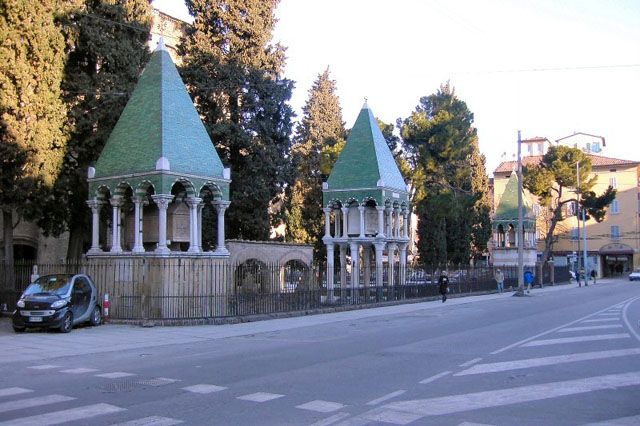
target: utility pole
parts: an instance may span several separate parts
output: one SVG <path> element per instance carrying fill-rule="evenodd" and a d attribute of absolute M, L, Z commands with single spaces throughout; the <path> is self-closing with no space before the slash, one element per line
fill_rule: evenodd
<path fill-rule="evenodd" d="M 587 243 L 586 220 L 586 214 L 585 209 L 580 206 L 581 195 L 580 186 L 579 160 L 576 164 L 577 187 L 577 205 L 576 218 L 578 226 L 578 259 L 580 256 L 580 219 L 582 218 L 583 255 L 582 268 L 579 267 L 578 275 L 580 275 L 580 271 L 582 271 L 585 286 L 588 286 L 588 280 L 586 267 L 587 265 Z M 580 287 L 580 279 L 578 276 L 578 282 Z M 578 266 L 580 266 L 579 259 L 578 261 Z"/>
<path fill-rule="evenodd" d="M 523 223 L 523 203 L 522 194 L 523 190 L 522 175 L 521 144 L 521 133 L 518 129 L 517 164 L 518 192 L 518 219 L 517 240 L 518 244 L 517 248 L 518 262 L 518 287 L 516 295 L 520 296 L 524 296 L 524 279 L 523 275 L 524 269 L 523 265 L 524 261 L 524 246 Z"/>
<path fill-rule="evenodd" d="M 576 186 L 576 196 L 577 200 L 575 213 L 577 226 L 577 250 L 576 263 L 577 267 L 576 274 L 576 279 L 580 288 L 581 284 L 581 278 L 580 269 L 581 271 L 580 262 L 581 243 L 580 238 L 580 183 L 579 162 L 576 162 L 576 175 L 577 179 Z"/>

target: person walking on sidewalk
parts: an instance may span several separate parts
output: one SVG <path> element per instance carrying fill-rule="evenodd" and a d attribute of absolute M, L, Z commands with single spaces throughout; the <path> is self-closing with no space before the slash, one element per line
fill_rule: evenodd
<path fill-rule="evenodd" d="M 499 269 L 497 269 L 494 277 L 497 283 L 498 292 L 503 294 L 504 286 L 504 273 Z"/>
<path fill-rule="evenodd" d="M 596 270 L 594 269 L 592 269 L 590 275 L 593 281 L 593 284 L 596 284 L 597 274 Z"/>
<path fill-rule="evenodd" d="M 447 299 L 447 294 L 449 290 L 449 283 L 448 274 L 447 270 L 443 270 L 440 275 L 438 281 L 439 287 L 439 291 L 442 296 L 442 302 L 444 303 Z"/>

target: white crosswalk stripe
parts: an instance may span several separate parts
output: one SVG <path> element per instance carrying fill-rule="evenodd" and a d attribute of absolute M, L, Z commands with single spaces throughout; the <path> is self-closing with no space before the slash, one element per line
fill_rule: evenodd
<path fill-rule="evenodd" d="M 608 329 L 619 328 L 623 328 L 623 324 L 609 324 L 605 325 L 582 326 L 574 327 L 570 327 L 558 330 L 558 332 L 564 333 L 569 332 L 582 331 L 597 330 Z"/>
<path fill-rule="evenodd" d="M 339 410 L 345 407 L 345 405 L 339 403 L 327 401 L 319 400 L 315 400 L 307 403 L 296 406 L 296 408 L 313 411 L 326 413 Z"/>
<path fill-rule="evenodd" d="M 42 370 L 52 369 L 59 368 L 59 366 L 47 364 L 43 365 L 39 365 L 33 366 L 28 367 L 29 369 Z"/>
<path fill-rule="evenodd" d="M 205 394 L 216 392 L 220 392 L 228 388 L 209 384 L 199 384 L 185 387 L 181 389 L 194 393 Z"/>
<path fill-rule="evenodd" d="M 64 410 L 26 417 L 0 422 L 0 426 L 31 426 L 35 425 L 42 426 L 56 425 L 68 422 L 88 419 L 103 415 L 125 411 L 126 409 L 105 403 L 98 403 L 90 405 Z"/>
<path fill-rule="evenodd" d="M 0 397 L 10 396 L 17 395 L 25 393 L 34 392 L 31 390 L 18 387 L 10 387 L 12 388 L 8 388 L 0 389 Z"/>
<path fill-rule="evenodd" d="M 60 395 L 52 394 L 54 395 L 49 395 L 40 397 L 36 397 L 0 403 L 0 413 L 28 408 L 37 407 L 39 406 L 75 400 L 76 398 Z"/>
<path fill-rule="evenodd" d="M 267 393 L 263 392 L 257 392 L 255 393 L 241 396 L 236 399 L 262 403 L 283 397 L 285 396 L 281 394 Z"/>
<path fill-rule="evenodd" d="M 171 418 L 156 416 L 149 416 L 151 417 L 146 417 L 112 425 L 110 426 L 170 426 L 180 424 L 184 421 Z"/>
<path fill-rule="evenodd" d="M 76 368 L 72 369 L 61 370 L 60 373 L 75 374 L 82 374 L 95 372 L 99 371 L 99 370 L 91 368 Z"/>
<path fill-rule="evenodd" d="M 627 333 L 612 333 L 614 334 L 595 335 L 579 336 L 566 338 L 546 339 L 540 340 L 536 340 L 523 344 L 524 347 L 539 346 L 559 344 L 582 342 L 617 339 L 630 338 L 630 335 Z"/>
<path fill-rule="evenodd" d="M 111 372 L 113 373 L 108 373 L 98 374 L 94 375 L 97 377 L 113 379 L 121 378 L 126 377 L 134 376 L 136 375 L 132 373 L 120 372 Z"/>

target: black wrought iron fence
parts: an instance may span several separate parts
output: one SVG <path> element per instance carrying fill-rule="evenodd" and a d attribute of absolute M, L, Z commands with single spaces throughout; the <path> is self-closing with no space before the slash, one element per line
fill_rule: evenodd
<path fill-rule="evenodd" d="M 440 272 L 421 268 L 394 269 L 391 276 L 387 267 L 378 271 L 374 264 L 359 271 L 359 286 L 351 287 L 352 275 L 349 269 L 341 271 L 337 264 L 333 272 L 333 289 L 327 289 L 326 266 L 321 264 L 309 266 L 299 263 L 290 264 L 286 266 L 256 262 L 233 265 L 218 259 L 196 258 L 132 258 L 128 259 L 100 258 L 77 262 L 37 265 L 37 274 L 42 275 L 57 273 L 85 273 L 92 277 L 102 295 L 108 292 L 111 303 L 111 317 L 119 319 L 195 319 L 231 317 L 301 311 L 329 306 L 374 304 L 438 296 L 437 276 Z M 495 291 L 494 268 L 487 267 L 449 269 L 450 294 L 464 294 Z M 35 264 L 26 262 L 17 262 L 10 267 L 0 263 L 0 305 L 6 304 L 10 310 L 30 281 Z M 517 286 L 517 267 L 501 267 L 505 277 L 505 289 Z M 568 281 L 569 275 L 567 267 L 555 267 L 555 282 Z M 551 274 L 548 265 L 542 272 L 545 282 L 549 283 Z"/>

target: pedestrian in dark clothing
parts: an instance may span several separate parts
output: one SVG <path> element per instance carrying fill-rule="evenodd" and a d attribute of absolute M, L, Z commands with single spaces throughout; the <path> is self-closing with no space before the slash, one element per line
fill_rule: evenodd
<path fill-rule="evenodd" d="M 596 270 L 594 269 L 592 269 L 590 274 L 594 284 L 596 284 L 597 274 Z"/>
<path fill-rule="evenodd" d="M 442 296 L 442 302 L 444 303 L 447 299 L 447 294 L 449 290 L 449 284 L 448 273 L 445 269 L 439 277 L 438 281 L 439 285 L 439 291 Z"/>

